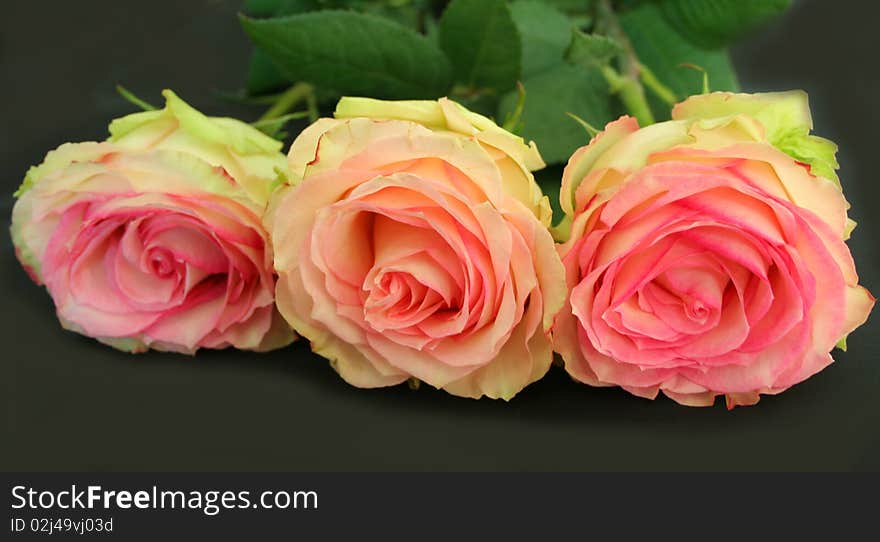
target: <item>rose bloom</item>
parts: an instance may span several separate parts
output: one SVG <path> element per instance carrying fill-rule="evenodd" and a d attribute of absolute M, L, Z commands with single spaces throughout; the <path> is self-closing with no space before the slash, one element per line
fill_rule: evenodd
<path fill-rule="evenodd" d="M 167 102 L 165 109 L 133 114 L 112 122 L 108 141 L 66 144 L 49 153 L 42 164 L 30 169 L 17 195 L 11 231 L 19 260 L 37 284 L 45 284 L 55 304 L 62 326 L 126 351 L 141 352 L 149 348 L 188 353 L 204 348 L 234 347 L 261 351 L 288 344 L 295 336 L 274 309 L 274 280 L 271 248 L 261 221 L 272 187 L 283 182 L 286 165 L 280 143 L 238 120 L 206 117 L 168 91 L 164 92 Z"/>
<path fill-rule="evenodd" d="M 752 95 L 717 93 L 693 97 L 675 107 L 672 120 L 642 128 L 630 117 L 620 118 L 572 156 L 565 170 L 560 198 L 571 237 L 560 248 L 571 296 L 555 322 L 554 341 L 569 373 L 578 381 L 596 386 L 617 385 L 638 396 L 653 398 L 660 392 L 685 405 L 710 406 L 717 395 L 725 395 L 728 407 L 758 403 L 761 394 L 776 394 L 822 370 L 833 361 L 829 351 L 868 316 L 875 299 L 861 286 L 845 241 L 853 226 L 835 173 L 834 144 L 809 134 L 812 125 L 806 97 L 802 92 Z"/>
<path fill-rule="evenodd" d="M 325 357 L 346 381 L 361 388 L 395 385 L 413 377 L 457 396 L 509 398 L 545 374 L 553 360 L 548 330 L 566 295 L 562 268 L 549 231 L 550 207 L 529 171 L 543 165 L 536 150 L 488 120 L 449 100 L 390 102 L 358 98 L 342 98 L 333 119 L 321 119 L 298 136 L 288 155 L 292 172 L 303 181 L 276 194 L 267 221 L 273 240 L 278 281 L 276 294 L 279 310 L 298 332 L 310 340 L 314 351 Z"/>

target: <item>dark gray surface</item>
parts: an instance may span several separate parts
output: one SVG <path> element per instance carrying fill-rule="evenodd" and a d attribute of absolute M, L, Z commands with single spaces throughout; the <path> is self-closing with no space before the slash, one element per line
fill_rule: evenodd
<path fill-rule="evenodd" d="M 765 397 L 757 407 L 692 409 L 662 399 L 651 403 L 615 389 L 593 389 L 571 382 L 559 368 L 509 403 L 465 400 L 424 388 L 414 393 L 404 387 L 369 392 L 347 386 L 304 343 L 267 355 L 212 351 L 193 358 L 159 354 L 127 356 L 59 328 L 45 292 L 31 283 L 16 263 L 8 236 L 3 234 L 0 249 L 2 383 L 5 406 L 5 435 L 0 442 L 0 469 L 65 470 L 384 470 L 407 469 L 442 470 L 527 469 L 568 470 L 646 469 L 880 470 L 880 342 L 876 317 L 850 337 L 850 352 L 836 354 L 837 362 L 817 376 L 778 397 Z M 249 48 L 234 17 L 238 2 L 154 0 L 150 2 L 80 0 L 76 2 L 7 2 L 0 25 L 0 86 L 3 216 L 9 217 L 13 192 L 29 165 L 40 162 L 46 151 L 65 141 L 104 138 L 108 120 L 132 110 L 113 93 L 117 81 L 158 103 L 158 90 L 167 86 L 209 113 L 249 113 L 220 103 L 211 92 L 239 87 Z M 876 295 L 880 290 L 877 203 L 877 136 L 880 75 L 873 60 L 880 44 L 873 4 L 857 0 L 831 2 L 803 1 L 784 19 L 735 51 L 744 89 L 755 90 L 805 89 L 810 93 L 819 133 L 840 143 L 841 176 L 859 225 L 851 244 L 863 281 Z"/>

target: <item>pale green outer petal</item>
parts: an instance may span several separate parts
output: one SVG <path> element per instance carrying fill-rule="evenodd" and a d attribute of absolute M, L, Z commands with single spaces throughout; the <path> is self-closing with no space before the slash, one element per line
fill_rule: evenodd
<path fill-rule="evenodd" d="M 796 159 L 809 164 L 814 175 L 830 179 L 839 185 L 839 180 L 835 170 L 839 167 L 836 158 L 837 146 L 829 140 L 810 134 L 813 126 L 807 93 L 799 91 L 769 93 L 745 94 L 719 92 L 691 97 L 673 108 L 672 117 L 676 120 L 703 120 L 744 114 L 753 117 L 763 125 L 767 141 Z"/>
<path fill-rule="evenodd" d="M 30 202 L 23 202 L 20 199 L 13 208 L 12 220 L 10 228 L 11 237 L 16 253 L 18 259 L 36 282 L 42 283 L 39 260 L 33 252 L 24 235 L 23 226 L 30 221 L 32 213 Z"/>
<path fill-rule="evenodd" d="M 241 155 L 280 152 L 284 143 L 270 137 L 251 126 L 236 119 L 221 117 L 208 117 L 180 99 L 173 91 L 165 89 L 162 94 L 166 99 L 166 108 L 159 110 L 136 113 L 112 121 L 109 128 L 111 134 L 110 141 L 116 141 L 159 120 L 173 118 L 178 121 L 180 129 L 187 131 L 207 142 L 229 146 Z"/>
<path fill-rule="evenodd" d="M 692 96 L 674 107 L 672 114 L 674 120 L 693 120 L 717 118 L 740 114 L 745 114 L 760 120 L 765 128 L 768 139 L 796 128 L 812 129 L 812 120 L 806 93 L 802 91 L 748 94 L 742 93 L 718 92 Z"/>
<path fill-rule="evenodd" d="M 166 108 L 161 110 L 146 111 L 130 114 L 123 117 L 112 120 L 108 128 L 110 134 L 109 141 L 117 141 L 122 138 L 131 135 L 136 131 L 146 127 L 155 126 L 157 122 L 174 118 Z M 171 129 L 175 128 L 172 123 L 166 125 Z M 160 131 L 156 136 L 162 135 Z"/>
<path fill-rule="evenodd" d="M 34 281 L 39 284 L 43 283 L 40 260 L 38 256 L 39 249 L 34 248 L 34 234 L 26 230 L 27 225 L 31 223 L 31 219 L 33 212 L 31 198 L 26 195 L 17 201 L 13 209 L 10 232 L 17 258 Z"/>
<path fill-rule="evenodd" d="M 791 132 L 772 142 L 776 147 L 798 160 L 809 164 L 814 175 L 832 180 L 839 185 L 839 177 L 835 171 L 840 167 L 835 155 L 839 147 L 833 142 L 818 136 Z"/>
<path fill-rule="evenodd" d="M 65 143 L 47 154 L 43 162 L 36 166 L 32 166 L 27 172 L 24 180 L 14 195 L 17 199 L 24 194 L 37 182 L 41 179 L 65 168 L 73 162 L 90 162 L 117 149 L 113 146 L 106 143 L 88 142 L 81 143 Z"/>
<path fill-rule="evenodd" d="M 235 119 L 220 117 L 208 117 L 189 105 L 169 90 L 165 90 L 166 107 L 161 110 L 137 113 L 112 121 L 109 128 L 111 136 L 108 140 L 129 151 L 155 149 L 179 151 L 193 155 L 216 167 L 222 167 L 248 194 L 258 205 L 265 206 L 273 190 L 288 179 L 287 159 L 281 152 L 283 143 L 273 139 L 247 124 Z"/>
<path fill-rule="evenodd" d="M 223 129 L 225 136 L 224 142 L 241 155 L 247 155 L 271 153 L 280 153 L 283 147 L 283 142 L 272 138 L 252 126 L 237 119 L 225 117 L 210 117 L 212 121 Z"/>
<path fill-rule="evenodd" d="M 844 233 L 844 240 L 848 240 L 854 230 L 857 226 L 857 222 L 851 219 L 852 218 L 847 218 L 846 226 Z"/>
<path fill-rule="evenodd" d="M 692 145 L 695 148 L 710 150 L 720 149 L 726 146 L 744 142 L 753 142 L 766 143 L 766 139 L 763 125 L 752 117 L 745 115 L 734 115 L 725 117 L 706 119 L 694 119 L 689 129 L 689 133 L 695 140 Z"/>
<path fill-rule="evenodd" d="M 418 100 L 404 101 L 389 101 L 370 98 L 345 96 L 341 98 L 337 104 L 334 114 L 336 119 L 363 117 L 383 118 L 412 121 L 433 129 L 446 129 L 445 119 L 437 101 Z"/>

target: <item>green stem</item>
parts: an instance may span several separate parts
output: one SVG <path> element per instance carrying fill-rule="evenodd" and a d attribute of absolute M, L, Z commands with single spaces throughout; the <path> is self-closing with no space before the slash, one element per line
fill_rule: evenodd
<path fill-rule="evenodd" d="M 641 82 L 666 104 L 671 106 L 676 104 L 678 102 L 678 98 L 674 92 L 660 81 L 653 72 L 643 65 L 640 68 Z"/>
<path fill-rule="evenodd" d="M 306 105 L 309 118 L 312 123 L 318 120 L 319 116 L 320 116 L 316 97 L 314 92 L 309 92 L 306 97 Z"/>
<path fill-rule="evenodd" d="M 570 112 L 566 112 L 566 115 L 570 117 L 585 129 L 591 138 L 592 138 L 599 134 L 600 130 L 597 129 L 586 121 L 580 117 Z"/>
<path fill-rule="evenodd" d="M 518 98 L 514 109 L 505 120 L 502 126 L 504 129 L 512 133 L 516 133 L 518 126 L 520 123 L 526 97 L 526 92 L 523 84 L 518 81 L 517 84 Z"/>
<path fill-rule="evenodd" d="M 622 51 L 618 56 L 619 72 L 610 67 L 603 68 L 603 73 L 613 92 L 617 93 L 626 110 L 635 117 L 641 126 L 646 126 L 654 123 L 655 119 L 646 98 L 644 88 L 641 83 L 642 68 L 634 49 L 628 37 L 622 28 L 609 0 L 600 0 L 596 5 L 597 29 L 617 42 L 622 46 Z"/>
<path fill-rule="evenodd" d="M 646 98 L 643 88 L 638 81 L 627 77 L 619 91 L 619 97 L 626 108 L 637 120 L 642 127 L 655 123 L 654 117 Z"/>
<path fill-rule="evenodd" d="M 690 63 L 684 63 L 679 65 L 679 67 L 684 68 L 692 69 L 698 71 L 702 73 L 702 94 L 706 94 L 710 93 L 709 75 L 706 69 L 698 65 Z"/>
<path fill-rule="evenodd" d="M 643 87 L 639 84 L 638 80 L 631 77 L 621 75 L 613 68 L 609 66 L 602 67 L 602 73 L 609 85 L 611 91 L 617 95 L 629 113 L 636 118 L 640 126 L 647 126 L 655 122 L 654 116 L 646 99 Z"/>
<path fill-rule="evenodd" d="M 314 89 L 309 83 L 297 83 L 284 92 L 278 99 L 256 122 L 261 122 L 274 119 L 286 114 L 300 102 L 314 100 Z"/>
<path fill-rule="evenodd" d="M 124 99 L 130 103 L 140 108 L 145 111 L 149 111 L 156 110 L 156 107 L 138 97 L 133 93 L 121 85 L 117 84 L 116 89 L 117 93 Z"/>

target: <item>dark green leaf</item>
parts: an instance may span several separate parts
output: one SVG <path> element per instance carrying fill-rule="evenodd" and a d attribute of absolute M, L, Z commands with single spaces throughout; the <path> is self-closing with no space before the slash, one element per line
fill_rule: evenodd
<path fill-rule="evenodd" d="M 427 7 L 427 0 L 413 0 L 401 3 L 374 2 L 363 0 L 348 1 L 344 0 L 248 0 L 242 8 L 247 15 L 260 18 L 278 17 L 323 9 L 340 8 L 349 8 L 388 18 L 405 26 L 416 27 L 421 14 Z M 249 64 L 245 87 L 248 95 L 259 95 L 274 92 L 285 88 L 294 83 L 279 70 L 265 53 L 257 48 L 253 53 Z"/>
<path fill-rule="evenodd" d="M 343 93 L 390 99 L 436 98 L 446 93 L 451 82 L 449 61 L 438 48 L 424 37 L 405 27 L 375 16 L 343 11 L 320 11 L 274 19 L 258 20 L 242 16 L 241 21 L 245 31 L 256 45 L 266 53 L 287 78 L 293 81 L 305 81 Z"/>
<path fill-rule="evenodd" d="M 243 91 L 238 91 L 232 92 L 219 90 L 212 93 L 219 99 L 232 104 L 249 105 L 271 105 L 275 103 L 282 93 L 266 94 L 256 96 L 252 96 Z"/>
<path fill-rule="evenodd" d="M 788 9 L 792 0 L 665 0 L 661 3 L 663 15 L 680 33 L 699 46 L 707 48 L 717 48 L 731 43 L 765 24 Z"/>
<path fill-rule="evenodd" d="M 598 70 L 562 64 L 523 82 L 526 92 L 525 106 L 521 118 L 522 126 L 521 135 L 528 140 L 534 140 L 547 164 L 565 162 L 575 149 L 586 144 L 590 137 L 580 125 L 565 114 L 572 113 L 600 129 L 612 119 L 611 100 L 607 83 Z M 497 118 L 507 118 L 507 114 L 515 107 L 518 92 L 512 92 L 503 97 Z"/>
<path fill-rule="evenodd" d="M 472 111 L 491 118 L 497 113 L 500 96 L 496 94 L 481 93 L 473 95 L 454 95 L 455 101 Z"/>
<path fill-rule="evenodd" d="M 594 0 L 541 0 L 545 3 L 549 4 L 562 11 L 569 13 L 585 13 L 591 11 Z"/>
<path fill-rule="evenodd" d="M 293 82 L 280 71 L 266 54 L 259 49 L 255 49 L 249 63 L 245 86 L 247 94 L 252 96 L 265 94 L 277 91 L 290 86 Z M 244 13 L 252 17 L 261 18 L 277 17 L 301 13 L 322 8 L 320 0 L 247 0 L 242 8 Z"/>
<path fill-rule="evenodd" d="M 571 41 L 571 45 L 567 53 L 567 60 L 574 64 L 591 67 L 600 67 L 606 65 L 617 55 L 623 50 L 621 45 L 613 39 L 604 35 L 594 34 L 586 34 L 578 30 L 574 30 Z"/>
<path fill-rule="evenodd" d="M 363 6 L 357 8 L 357 11 L 384 17 L 405 26 L 417 29 L 421 26 L 422 18 L 422 14 L 428 10 L 428 6 L 426 0 L 412 0 L 403 2 L 385 1 L 370 1 L 358 2 Z M 338 7 L 342 8 L 347 6 L 341 5 Z"/>
<path fill-rule="evenodd" d="M 572 24 L 568 17 L 550 5 L 536 0 L 518 0 L 510 4 L 510 11 L 520 35 L 522 52 L 522 79 L 528 78 L 563 62 L 565 53 L 571 40 Z"/>
<path fill-rule="evenodd" d="M 629 38 L 641 62 L 646 65 L 661 82 L 668 87 L 681 99 L 693 94 L 701 93 L 703 77 L 699 71 L 682 67 L 682 63 L 700 66 L 707 71 L 712 90 L 726 90 L 735 91 L 739 89 L 737 79 L 728 54 L 725 50 L 709 50 L 699 48 L 676 31 L 663 17 L 657 4 L 649 2 L 634 10 L 621 14 L 621 23 Z M 652 107 L 658 120 L 668 119 L 670 114 L 669 106 L 661 102 L 649 93 Z"/>
<path fill-rule="evenodd" d="M 521 51 L 520 39 L 505 0 L 452 0 L 441 17 L 439 28 L 439 44 L 452 62 L 455 80 L 472 88 L 489 88 L 502 91 L 512 88 L 520 77 Z"/>
<path fill-rule="evenodd" d="M 292 81 L 281 72 L 275 65 L 267 54 L 259 49 L 255 49 L 252 54 L 248 69 L 245 86 L 247 94 L 252 96 L 274 92 L 291 85 Z"/>

